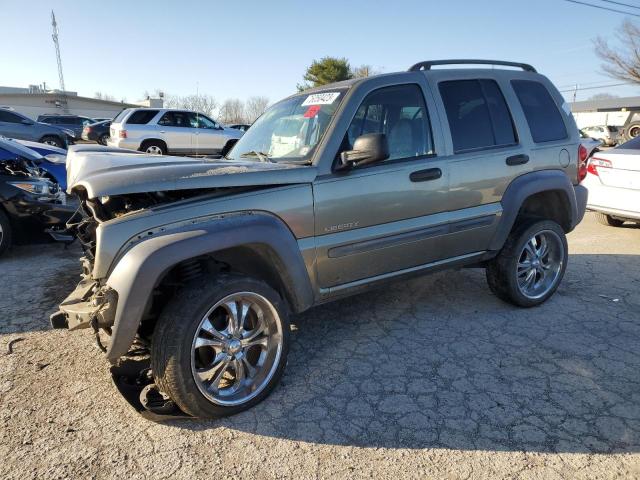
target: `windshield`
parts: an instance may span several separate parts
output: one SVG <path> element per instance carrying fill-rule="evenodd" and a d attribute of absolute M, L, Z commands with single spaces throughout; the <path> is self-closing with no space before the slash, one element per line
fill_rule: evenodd
<path fill-rule="evenodd" d="M 256 159 L 262 161 L 290 161 L 298 163 L 308 163 L 340 103 L 344 95 L 345 89 L 336 90 L 319 93 L 301 94 L 278 103 L 267 110 L 248 130 L 238 141 L 226 157 L 231 160 L 248 159 Z"/>

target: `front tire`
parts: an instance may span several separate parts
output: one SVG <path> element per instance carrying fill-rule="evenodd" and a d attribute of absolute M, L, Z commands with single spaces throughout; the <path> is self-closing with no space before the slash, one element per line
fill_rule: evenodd
<path fill-rule="evenodd" d="M 603 213 L 596 213 L 596 218 L 599 223 L 606 226 L 620 227 L 624 224 L 624 220 L 619 219 Z"/>
<path fill-rule="evenodd" d="M 234 414 L 252 407 L 268 396 L 280 380 L 285 368 L 289 346 L 289 324 L 286 307 L 277 292 L 264 282 L 236 274 L 224 274 L 213 277 L 204 277 L 186 287 L 175 295 L 161 314 L 153 335 L 151 351 L 151 366 L 157 387 L 169 396 L 184 412 L 196 417 L 220 417 Z"/>
<path fill-rule="evenodd" d="M 12 230 L 10 222 L 8 218 L 4 212 L 0 209 L 0 256 L 11 246 L 12 240 Z"/>
<path fill-rule="evenodd" d="M 523 307 L 533 307 L 541 304 L 553 295 L 562 280 L 568 260 L 568 248 L 565 234 L 561 227 L 555 222 L 547 220 L 524 223 L 512 231 L 499 254 L 486 267 L 486 277 L 491 291 L 501 300 Z"/>

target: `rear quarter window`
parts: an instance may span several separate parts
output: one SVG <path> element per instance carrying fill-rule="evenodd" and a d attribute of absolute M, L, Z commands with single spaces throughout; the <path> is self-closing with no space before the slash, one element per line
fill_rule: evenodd
<path fill-rule="evenodd" d="M 541 82 L 526 80 L 512 80 L 511 84 L 517 96 L 526 118 L 534 142 L 539 143 L 565 139 L 568 137 L 566 127 L 561 114 L 555 102 L 545 86 Z"/>
<path fill-rule="evenodd" d="M 138 110 L 131 114 L 131 116 L 127 119 L 126 124 L 146 124 L 158 114 L 158 110 Z"/>

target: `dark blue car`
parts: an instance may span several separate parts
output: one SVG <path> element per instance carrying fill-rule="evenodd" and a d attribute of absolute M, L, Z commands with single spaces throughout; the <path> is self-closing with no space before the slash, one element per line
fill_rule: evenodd
<path fill-rule="evenodd" d="M 66 161 L 67 150 L 50 145 L 22 140 L 9 140 L 9 141 L 18 143 L 36 153 L 33 161 L 41 168 L 47 172 L 60 186 L 65 191 L 67 186 Z"/>

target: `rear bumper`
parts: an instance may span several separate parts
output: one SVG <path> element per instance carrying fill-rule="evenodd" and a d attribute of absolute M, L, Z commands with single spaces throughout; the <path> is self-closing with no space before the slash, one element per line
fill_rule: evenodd
<path fill-rule="evenodd" d="M 580 223 L 584 217 L 588 201 L 588 190 L 584 186 L 580 185 L 575 185 L 574 187 L 576 202 L 576 215 L 573 221 L 572 229 L 576 227 Z"/>
<path fill-rule="evenodd" d="M 126 139 L 118 138 L 109 138 L 107 141 L 107 146 L 115 148 L 120 148 L 134 150 L 138 150 L 140 146 L 140 142 L 135 140 Z"/>
<path fill-rule="evenodd" d="M 620 217 L 634 219 L 640 219 L 640 190 L 631 189 L 616 187 L 610 187 L 602 184 L 598 178 L 592 178 L 589 174 L 583 184 L 588 191 L 588 196 L 587 209 Z"/>

